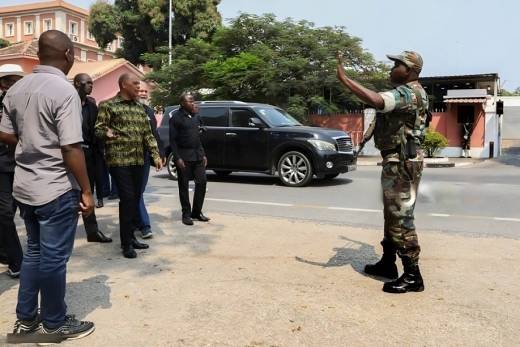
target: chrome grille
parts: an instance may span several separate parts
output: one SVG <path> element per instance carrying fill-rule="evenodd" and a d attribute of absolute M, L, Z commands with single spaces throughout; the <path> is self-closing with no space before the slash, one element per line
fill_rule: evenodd
<path fill-rule="evenodd" d="M 340 138 L 336 138 L 337 148 L 338 148 L 338 152 L 352 152 L 353 148 L 352 141 L 350 137 L 342 137 Z"/>

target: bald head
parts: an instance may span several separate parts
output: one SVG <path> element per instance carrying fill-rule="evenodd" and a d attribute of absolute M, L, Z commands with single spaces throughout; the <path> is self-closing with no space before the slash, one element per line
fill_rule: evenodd
<path fill-rule="evenodd" d="M 123 73 L 119 78 L 118 82 L 121 96 L 125 99 L 130 100 L 137 100 L 139 96 L 140 84 L 140 80 L 137 76 L 127 73 Z"/>
<path fill-rule="evenodd" d="M 57 30 L 50 30 L 43 33 L 40 37 L 38 43 L 38 55 L 41 65 L 48 65 L 53 66 L 61 70 L 66 74 L 69 72 L 74 62 L 74 47 L 68 36 L 62 32 Z"/>
<path fill-rule="evenodd" d="M 84 73 L 78 73 L 74 78 L 73 83 L 80 96 L 80 97 L 83 101 L 86 97 L 86 96 L 91 94 L 93 87 L 93 82 L 91 78 L 88 74 Z"/>
<path fill-rule="evenodd" d="M 119 88 L 122 89 L 124 83 L 131 79 L 131 75 L 127 73 L 124 73 L 119 77 L 118 82 Z"/>

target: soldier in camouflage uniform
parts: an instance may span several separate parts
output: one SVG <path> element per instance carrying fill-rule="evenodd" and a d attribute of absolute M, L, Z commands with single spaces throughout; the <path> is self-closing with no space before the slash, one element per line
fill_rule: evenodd
<path fill-rule="evenodd" d="M 428 102 L 427 94 L 417 80 L 424 64 L 421 57 L 417 52 L 406 51 L 401 54 L 387 56 L 395 63 L 389 76 L 394 89 L 379 93 L 370 90 L 347 77 L 344 70 L 342 54 L 338 52 L 338 77 L 341 82 L 365 103 L 375 108 L 378 112 L 373 122 L 365 134 L 361 146 L 373 136 L 376 146 L 380 151 L 383 159 L 381 181 L 383 191 L 384 213 L 384 237 L 381 243 L 383 247 L 383 258 L 375 264 L 369 264 L 364 268 L 367 274 L 385 277 L 396 280 L 385 283 L 383 287 L 384 292 L 401 293 L 425 290 L 418 264 L 420 249 L 414 223 L 414 210 L 419 182 L 422 174 L 424 156 L 420 147 L 424 139 Z M 404 271 L 403 275 L 397 279 L 396 252 L 402 260 Z"/>

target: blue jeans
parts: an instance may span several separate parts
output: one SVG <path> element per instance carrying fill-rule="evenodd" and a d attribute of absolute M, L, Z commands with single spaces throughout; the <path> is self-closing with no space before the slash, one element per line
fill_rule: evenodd
<path fill-rule="evenodd" d="M 150 228 L 150 220 L 144 201 L 144 197 L 142 194 L 139 203 L 139 221 L 138 226 L 141 231 L 145 229 Z M 143 180 L 142 189 L 141 193 L 144 193 L 148 181 L 150 169 L 150 157 L 147 152 L 145 155 L 145 161 L 143 173 Z"/>
<path fill-rule="evenodd" d="M 37 314 L 39 293 L 41 297 L 41 317 L 46 327 L 53 329 L 62 325 L 65 320 L 67 308 L 65 302 L 66 280 L 66 265 L 72 252 L 77 224 L 80 192 L 76 190 L 71 190 L 52 201 L 42 206 L 31 206 L 19 202 L 21 215 L 25 223 L 27 235 L 27 251 L 23 258 L 20 277 L 20 283 L 18 295 L 18 303 L 16 308 L 17 318 L 24 320 L 33 320 Z"/>

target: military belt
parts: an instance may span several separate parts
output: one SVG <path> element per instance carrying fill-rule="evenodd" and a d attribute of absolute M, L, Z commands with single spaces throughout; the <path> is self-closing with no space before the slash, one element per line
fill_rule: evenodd
<path fill-rule="evenodd" d="M 395 148 L 386 150 L 381 150 L 380 152 L 383 159 L 389 155 L 393 154 L 400 153 L 400 145 Z"/>

